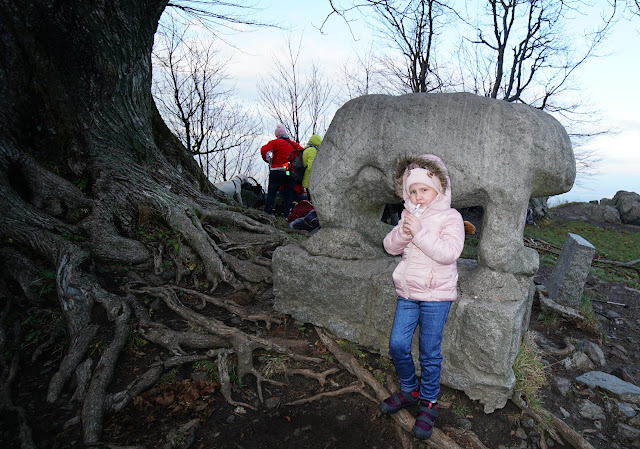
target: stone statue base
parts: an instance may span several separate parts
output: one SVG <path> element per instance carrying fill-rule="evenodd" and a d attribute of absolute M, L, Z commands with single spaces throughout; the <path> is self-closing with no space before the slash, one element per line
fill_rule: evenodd
<path fill-rule="evenodd" d="M 515 381 L 512 367 L 523 335 L 528 328 L 534 289 L 532 278 L 496 272 L 481 267 L 473 260 L 460 259 L 458 263 L 459 277 L 458 298 L 452 305 L 444 333 L 441 384 L 463 391 L 473 400 L 480 400 L 486 414 L 503 407 L 511 396 Z M 347 260 L 311 255 L 297 244 L 277 247 L 273 255 L 274 309 L 300 320 L 326 328 L 337 336 L 355 342 L 388 357 L 388 343 L 395 310 L 396 294 L 391 275 L 400 258 L 390 256 L 360 260 Z M 417 338 L 414 338 L 413 352 L 417 368 Z"/>

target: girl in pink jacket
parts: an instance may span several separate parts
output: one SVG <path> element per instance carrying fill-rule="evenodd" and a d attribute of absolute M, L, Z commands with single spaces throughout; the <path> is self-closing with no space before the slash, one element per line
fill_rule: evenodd
<path fill-rule="evenodd" d="M 465 232 L 461 215 L 451 207 L 451 197 L 449 177 L 442 161 L 434 155 L 404 158 L 398 165 L 395 178 L 397 195 L 403 198 L 405 205 L 400 221 L 384 239 L 385 250 L 392 255 L 402 254 L 402 259 L 393 273 L 393 279 L 398 297 L 393 326 L 391 331 L 389 352 L 392 357 L 400 382 L 401 392 L 394 394 L 379 404 L 383 413 L 390 414 L 408 406 L 419 405 L 418 414 L 411 434 L 424 440 L 431 436 L 434 422 L 438 415 L 436 407 L 442 359 L 441 350 L 442 333 L 452 301 L 457 297 L 457 261 L 463 249 Z M 420 386 L 416 376 L 411 349 L 412 336 L 419 325 L 419 341 L 421 373 Z"/>

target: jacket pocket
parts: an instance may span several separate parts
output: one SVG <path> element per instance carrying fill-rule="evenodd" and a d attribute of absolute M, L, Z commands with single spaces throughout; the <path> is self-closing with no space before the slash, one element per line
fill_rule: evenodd
<path fill-rule="evenodd" d="M 458 277 L 457 270 L 452 272 L 444 273 L 437 273 L 433 276 L 433 280 L 431 286 L 434 289 L 452 288 L 456 288 Z"/>

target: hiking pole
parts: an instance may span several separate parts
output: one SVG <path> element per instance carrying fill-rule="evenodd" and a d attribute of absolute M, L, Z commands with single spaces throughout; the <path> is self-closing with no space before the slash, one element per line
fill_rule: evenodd
<path fill-rule="evenodd" d="M 620 306 L 624 307 L 622 308 L 627 308 L 628 306 L 628 304 L 626 304 L 614 302 L 604 300 L 594 299 L 590 298 L 590 301 L 593 301 L 608 304 Z"/>

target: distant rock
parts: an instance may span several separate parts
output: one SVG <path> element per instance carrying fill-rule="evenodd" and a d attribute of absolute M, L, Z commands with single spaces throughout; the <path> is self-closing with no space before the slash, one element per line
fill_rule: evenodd
<path fill-rule="evenodd" d="M 626 224 L 630 224 L 640 226 L 640 195 L 634 192 L 618 191 L 615 195 L 612 201 L 619 212 L 621 221 Z"/>
<path fill-rule="evenodd" d="M 620 213 L 616 207 L 609 205 L 596 204 L 590 203 L 585 203 L 585 214 L 588 220 L 597 222 L 614 223 L 621 223 Z"/>
<path fill-rule="evenodd" d="M 528 224 L 532 224 L 533 222 L 537 222 L 543 218 L 549 215 L 548 197 L 542 197 L 538 198 L 530 198 L 527 213 L 527 218 Z"/>

